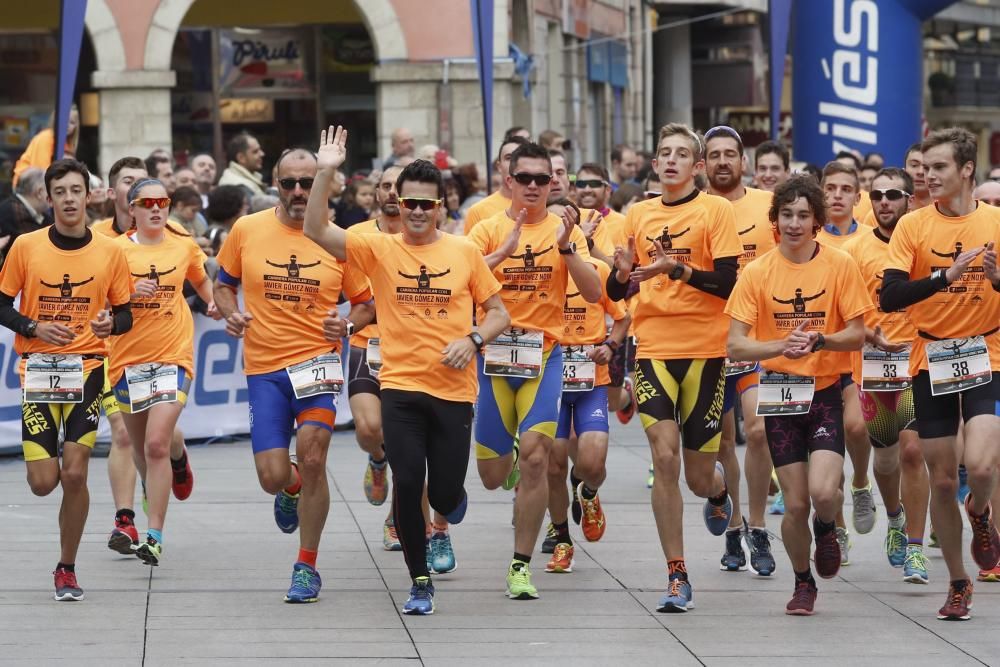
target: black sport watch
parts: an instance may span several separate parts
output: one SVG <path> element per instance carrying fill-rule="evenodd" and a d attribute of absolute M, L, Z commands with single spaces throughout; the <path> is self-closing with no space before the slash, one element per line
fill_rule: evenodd
<path fill-rule="evenodd" d="M 669 272 L 668 277 L 672 280 L 678 280 L 682 278 L 684 274 L 684 265 L 679 263 Z"/>
<path fill-rule="evenodd" d="M 33 320 L 25 327 L 25 331 L 24 333 L 25 337 L 32 338 L 36 337 L 36 331 L 39 321 Z"/>
<path fill-rule="evenodd" d="M 822 333 L 818 333 L 817 338 L 813 345 L 811 349 L 812 352 L 817 352 L 821 350 L 825 347 L 825 338 Z"/>
<path fill-rule="evenodd" d="M 475 345 L 478 351 L 481 353 L 485 342 L 481 335 L 477 332 L 471 332 L 468 336 L 472 341 Z"/>
<path fill-rule="evenodd" d="M 564 255 L 571 255 L 576 253 L 576 244 L 577 243 L 570 241 L 565 249 L 561 248 L 558 249 L 559 254 Z"/>

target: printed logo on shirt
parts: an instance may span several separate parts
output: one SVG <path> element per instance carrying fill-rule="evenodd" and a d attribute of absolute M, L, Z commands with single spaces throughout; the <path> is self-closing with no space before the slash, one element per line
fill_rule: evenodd
<path fill-rule="evenodd" d="M 160 284 L 160 277 L 171 274 L 176 270 L 176 266 L 166 270 L 158 270 L 155 264 L 151 264 L 149 273 L 130 273 L 133 277 L 152 280 L 156 283 L 156 290 L 153 296 L 132 298 L 133 309 L 140 310 L 144 309 L 151 310 L 168 309 L 176 290 L 176 286 Z M 164 311 L 166 317 L 172 317 L 172 313 L 167 310 Z M 159 316 L 160 312 L 155 314 Z"/>
<path fill-rule="evenodd" d="M 40 280 L 41 285 L 50 289 L 58 291 L 59 296 L 38 296 L 39 320 L 60 322 L 69 327 L 79 334 L 84 332 L 92 300 L 88 297 L 73 297 L 74 289 L 86 285 L 94 280 L 94 276 L 78 281 L 73 281 L 69 274 L 63 274 L 62 279 L 51 282 Z"/>
<path fill-rule="evenodd" d="M 404 278 L 417 281 L 417 291 L 421 290 L 425 291 L 430 290 L 430 282 L 432 278 L 440 278 L 450 273 L 450 268 L 438 273 L 428 273 L 426 265 L 420 265 L 418 275 L 412 275 L 397 271 L 398 274 Z M 450 290 L 443 290 L 441 291 L 450 295 Z"/>
<path fill-rule="evenodd" d="M 799 326 L 803 321 L 814 320 L 814 324 L 821 328 L 825 325 L 826 311 L 822 310 L 807 311 L 807 304 L 812 301 L 826 294 L 826 289 L 812 295 L 803 295 L 803 288 L 796 288 L 792 297 L 788 298 L 782 298 L 772 295 L 773 302 L 792 307 L 792 312 L 774 312 L 775 325 L 778 330 L 789 331 Z"/>
<path fill-rule="evenodd" d="M 166 270 L 158 271 L 155 265 L 151 263 L 149 273 L 132 273 L 132 277 L 148 279 L 154 281 L 159 288 L 159 280 L 161 276 L 169 275 L 176 270 L 176 266 Z"/>
<path fill-rule="evenodd" d="M 982 292 L 985 279 L 985 274 L 982 266 L 970 266 L 955 282 L 938 291 L 955 294 L 963 294 L 971 291 Z M 931 248 L 931 254 L 941 258 L 955 260 L 964 250 L 962 241 L 956 241 L 953 251 L 943 252 Z M 951 265 L 935 266 L 931 267 L 932 272 L 939 269 L 947 270 Z M 960 301 L 960 305 L 967 305 L 964 298 Z M 969 305 L 978 305 L 978 301 L 973 304 L 970 300 Z M 980 283 L 975 285 L 968 283 Z"/>
<path fill-rule="evenodd" d="M 283 275 L 265 272 L 263 279 L 264 297 L 279 308 L 286 304 L 291 304 L 291 308 L 297 312 L 300 308 L 300 302 L 305 301 L 314 302 L 319 295 L 320 289 L 320 281 L 303 277 L 303 270 L 312 268 L 321 265 L 321 260 L 310 262 L 302 263 L 296 254 L 290 254 L 288 262 L 276 262 L 265 258 L 266 265 L 285 271 Z"/>
<path fill-rule="evenodd" d="M 539 251 L 533 251 L 532 246 L 528 244 L 526 244 L 524 253 L 517 255 L 511 255 L 511 259 L 518 259 L 523 260 L 524 266 L 526 268 L 534 268 L 536 259 L 546 254 L 552 250 L 553 246 L 551 245 L 544 249 Z"/>
<path fill-rule="evenodd" d="M 69 274 L 63 274 L 61 282 L 50 283 L 43 280 L 39 280 L 42 285 L 51 289 L 59 290 L 61 299 L 71 299 L 73 295 L 73 289 L 87 284 L 94 280 L 94 276 L 81 281 L 75 282 L 72 281 Z M 88 303 L 90 299 L 85 299 Z"/>
<path fill-rule="evenodd" d="M 660 236 L 658 237 L 644 237 L 650 242 L 659 241 L 667 255 L 673 255 L 677 261 L 688 263 L 691 261 L 690 256 L 691 252 L 690 248 L 674 248 L 673 240 L 680 238 L 687 234 L 692 228 L 688 227 L 677 233 L 671 234 L 669 230 L 669 226 L 664 226 Z M 648 255 L 651 260 L 655 260 L 657 252 L 655 245 L 648 250 Z"/>
<path fill-rule="evenodd" d="M 551 288 L 551 283 L 553 272 L 553 266 L 539 264 L 539 259 L 553 251 L 554 244 L 540 250 L 535 250 L 531 244 L 525 244 L 523 253 L 509 256 L 513 260 L 520 260 L 523 266 L 503 266 L 502 271 L 502 289 L 508 292 L 528 292 L 527 302 L 534 301 L 536 293 L 538 299 L 543 301 L 548 299 Z M 508 299 L 519 300 L 516 294 Z"/>
<path fill-rule="evenodd" d="M 447 307 L 451 300 L 452 291 L 448 289 L 435 288 L 431 286 L 433 280 L 439 279 L 452 273 L 450 267 L 446 268 L 442 271 L 434 272 L 429 271 L 426 265 L 420 265 L 414 273 L 408 273 L 397 270 L 397 274 L 401 277 L 415 282 L 416 287 L 396 286 L 396 302 L 408 308 L 405 316 L 426 319 L 448 319 Z"/>
<path fill-rule="evenodd" d="M 570 299 L 579 296 L 580 292 L 575 293 L 567 294 L 563 309 L 564 327 L 564 333 L 568 334 L 575 325 L 580 325 L 575 327 L 577 333 L 583 333 L 583 328 L 582 323 L 586 321 L 587 307 L 570 307 L 569 304 Z"/>

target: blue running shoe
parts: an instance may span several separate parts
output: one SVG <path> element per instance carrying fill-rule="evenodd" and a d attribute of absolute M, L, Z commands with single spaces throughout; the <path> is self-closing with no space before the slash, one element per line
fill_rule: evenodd
<path fill-rule="evenodd" d="M 703 509 L 703 515 L 706 526 L 713 535 L 720 536 L 725 533 L 729 525 L 733 510 L 732 505 L 732 501 L 727 492 L 725 500 L 722 505 L 713 504 L 710 500 L 706 500 Z M 725 480 L 725 474 L 724 469 L 721 463 L 716 462 L 715 467 Z"/>
<path fill-rule="evenodd" d="M 274 508 L 274 517 L 277 525 L 282 532 L 287 533 L 292 533 L 297 530 L 299 523 L 298 515 L 297 511 L 300 494 L 291 495 L 283 490 L 275 495 Z"/>
<path fill-rule="evenodd" d="M 928 565 L 928 560 L 919 547 L 911 545 L 907 547 L 906 557 L 903 565 L 904 573 L 903 581 L 907 583 L 922 584 L 929 584 Z"/>
<path fill-rule="evenodd" d="M 908 539 L 905 531 L 890 526 L 884 543 L 884 547 L 890 566 L 896 568 L 902 568 L 907 558 L 907 553 Z"/>
<path fill-rule="evenodd" d="M 320 574 L 311 566 L 302 562 L 296 562 L 293 567 L 292 583 L 284 599 L 285 603 L 310 603 L 318 601 L 322 584 Z"/>
<path fill-rule="evenodd" d="M 456 568 L 457 564 L 449 534 L 445 532 L 438 531 L 433 534 L 430 540 L 430 554 L 431 566 L 429 570 L 434 573 L 441 574 L 453 572 Z"/>
<path fill-rule="evenodd" d="M 970 492 L 970 488 L 968 484 L 968 473 L 967 469 L 964 465 L 960 465 L 958 472 L 959 484 L 957 492 L 957 499 L 960 504 L 964 504 L 966 497 Z"/>
<path fill-rule="evenodd" d="M 434 604 L 433 600 L 434 592 L 434 588 L 429 577 L 416 577 L 411 587 L 410 594 L 402 609 L 403 613 L 409 615 L 429 615 L 434 613 Z"/>
<path fill-rule="evenodd" d="M 785 513 L 785 509 L 783 497 L 783 492 L 779 490 L 775 496 L 769 511 L 769 514 L 774 515 L 782 515 Z"/>
<path fill-rule="evenodd" d="M 694 608 L 692 587 L 687 580 L 678 576 L 670 580 L 667 593 L 661 599 L 656 610 L 661 613 L 683 613 Z"/>

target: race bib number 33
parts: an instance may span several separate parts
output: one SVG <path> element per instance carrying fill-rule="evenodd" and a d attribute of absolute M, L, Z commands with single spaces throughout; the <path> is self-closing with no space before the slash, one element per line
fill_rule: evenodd
<path fill-rule="evenodd" d="M 862 350 L 862 390 L 868 392 L 893 391 L 900 391 L 910 387 L 912 383 L 909 373 L 909 349 L 896 353 L 884 351 L 867 343 Z"/>
<path fill-rule="evenodd" d="M 24 387 L 24 401 L 38 403 L 81 403 L 83 399 L 84 375 L 82 356 L 38 353 L 30 356 L 26 361 Z"/>
<path fill-rule="evenodd" d="M 484 348 L 484 373 L 490 375 L 535 379 L 540 374 L 543 355 L 543 332 L 511 328 L 506 330 Z"/>
<path fill-rule="evenodd" d="M 329 393 L 337 394 L 341 392 L 344 380 L 341 359 L 337 353 L 321 354 L 309 360 L 290 366 L 286 370 L 292 385 L 295 396 L 300 399 L 319 394 Z"/>

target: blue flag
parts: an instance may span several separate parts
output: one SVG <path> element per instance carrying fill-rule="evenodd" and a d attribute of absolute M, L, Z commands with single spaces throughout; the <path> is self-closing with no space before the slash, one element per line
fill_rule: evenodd
<path fill-rule="evenodd" d="M 493 89 L 494 0 L 470 0 L 473 32 L 473 39 L 480 83 L 483 108 L 483 119 L 487 172 L 487 184 L 491 183 L 492 161 Z"/>
<path fill-rule="evenodd" d="M 69 116 L 73 100 L 85 22 L 87 0 L 61 0 L 59 35 L 59 58 L 58 83 L 56 99 L 54 159 L 61 159 L 64 155 L 64 149 L 67 136 Z"/>
<path fill-rule="evenodd" d="M 769 11 L 770 59 L 769 65 L 770 75 L 770 139 L 777 141 L 780 135 L 780 116 L 784 77 L 785 64 L 793 0 L 769 0 Z"/>

